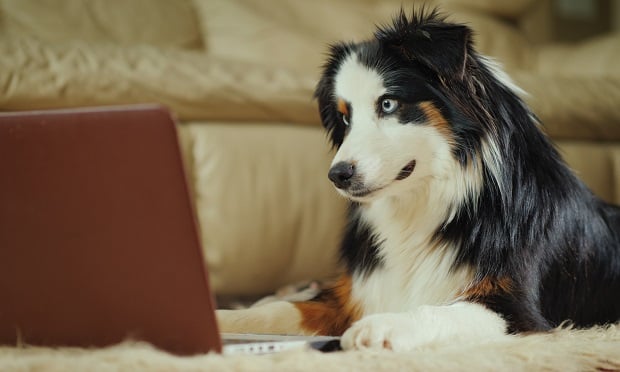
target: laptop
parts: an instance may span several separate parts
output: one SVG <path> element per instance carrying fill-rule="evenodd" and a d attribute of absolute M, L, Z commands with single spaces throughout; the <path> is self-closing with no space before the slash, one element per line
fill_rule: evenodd
<path fill-rule="evenodd" d="M 192 201 L 182 161 L 175 122 L 168 109 L 155 105 L 132 105 L 115 107 L 0 113 L 0 345 L 106 346 L 129 339 L 146 341 L 161 349 L 180 355 L 188 355 L 212 351 L 228 353 L 249 352 L 271 352 L 309 344 L 318 348 L 331 349 L 338 338 L 277 337 L 272 335 L 228 335 L 229 343 L 223 342 L 216 323 L 214 298 L 211 292 Z"/>

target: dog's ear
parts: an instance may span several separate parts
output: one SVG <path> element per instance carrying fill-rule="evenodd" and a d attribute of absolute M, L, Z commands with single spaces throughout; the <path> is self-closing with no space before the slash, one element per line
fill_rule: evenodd
<path fill-rule="evenodd" d="M 341 117 L 336 109 L 336 98 L 334 92 L 334 78 L 340 65 L 345 58 L 351 54 L 354 46 L 350 43 L 337 43 L 330 46 L 328 59 L 323 68 L 322 76 L 317 85 L 314 93 L 314 97 L 318 102 L 320 118 L 330 137 L 333 147 L 338 148 L 342 143 L 344 139 L 345 131 L 341 121 Z"/>
<path fill-rule="evenodd" d="M 467 26 L 456 24 L 446 23 L 435 9 L 427 15 L 423 9 L 419 14 L 414 13 L 409 20 L 402 9 L 400 13 L 395 19 L 392 26 L 379 29 L 376 34 L 376 38 L 389 48 L 393 50 L 403 58 L 409 61 L 416 61 L 436 72 L 439 76 L 444 78 L 462 80 L 466 70 L 466 66 L 471 48 L 471 31 Z"/>
<path fill-rule="evenodd" d="M 414 58 L 433 70 L 439 75 L 452 79 L 463 80 L 466 69 L 467 57 L 470 41 L 471 31 L 468 27 L 460 25 L 451 25 L 449 26 L 430 26 L 425 28 L 420 31 L 423 35 L 410 42 L 408 46 L 412 50 Z"/>
<path fill-rule="evenodd" d="M 324 73 L 317 85 L 314 93 L 314 97 L 318 102 L 320 118 L 323 125 L 330 132 L 335 126 L 333 115 L 334 108 L 335 106 L 333 92 L 334 88 L 333 83 L 333 76 L 327 73 Z"/>

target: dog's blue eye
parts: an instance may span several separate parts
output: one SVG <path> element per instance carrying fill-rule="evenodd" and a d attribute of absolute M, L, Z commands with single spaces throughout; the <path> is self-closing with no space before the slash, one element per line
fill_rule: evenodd
<path fill-rule="evenodd" d="M 347 126 L 349 126 L 349 122 L 346 114 L 342 114 L 342 119 L 343 123 Z"/>
<path fill-rule="evenodd" d="M 381 103 L 381 108 L 384 114 L 390 114 L 394 112 L 398 109 L 399 105 L 398 101 L 394 99 L 384 99 Z"/>

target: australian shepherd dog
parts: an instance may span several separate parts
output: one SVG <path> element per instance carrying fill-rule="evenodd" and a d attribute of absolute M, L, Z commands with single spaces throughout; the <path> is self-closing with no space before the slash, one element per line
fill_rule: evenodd
<path fill-rule="evenodd" d="M 550 330 L 566 321 L 580 328 L 620 320 L 620 209 L 597 198 L 571 171 L 542 130 L 535 116 L 520 98 L 520 91 L 496 63 L 473 50 L 471 30 L 464 25 L 449 23 L 435 11 L 414 12 L 410 17 L 401 10 L 391 25 L 379 28 L 372 39 L 364 42 L 333 44 L 316 92 L 322 121 L 337 152 L 328 175 L 340 194 L 350 199 L 349 221 L 340 251 L 344 269 L 339 279 L 313 299 L 303 302 L 277 302 L 244 310 L 217 312 L 222 331 L 342 335 L 343 348 L 383 348 L 406 351 L 428 343 L 496 338 L 507 334 Z"/>

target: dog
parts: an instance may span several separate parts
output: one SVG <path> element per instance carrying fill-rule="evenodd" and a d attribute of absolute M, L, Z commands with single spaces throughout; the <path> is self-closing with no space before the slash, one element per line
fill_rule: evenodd
<path fill-rule="evenodd" d="M 277 302 L 240 311 L 217 311 L 221 329 L 227 332 L 342 335 L 341 342 L 344 349 L 388 349 L 403 351 L 442 341 L 490 340 L 516 333 L 547 331 L 568 321 L 578 328 L 616 322 L 620 317 L 620 209 L 595 197 L 569 168 L 542 130 L 537 118 L 520 97 L 523 93 L 492 60 L 480 54 L 473 48 L 472 31 L 465 25 L 450 23 L 437 10 L 421 9 L 407 16 L 402 9 L 391 25 L 379 27 L 370 41 L 333 44 L 315 93 L 322 122 L 336 151 L 328 176 L 339 193 L 350 200 L 349 221 L 340 250 L 344 271 L 334 283 L 307 302 Z"/>

